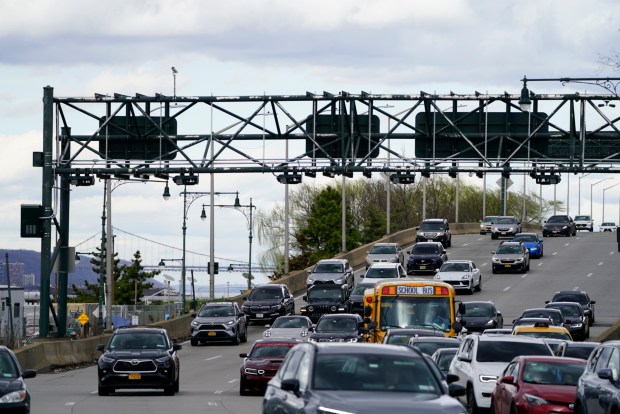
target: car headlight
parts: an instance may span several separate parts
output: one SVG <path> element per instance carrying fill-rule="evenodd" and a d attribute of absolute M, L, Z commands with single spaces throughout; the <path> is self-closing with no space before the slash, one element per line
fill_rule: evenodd
<path fill-rule="evenodd" d="M 494 324 L 494 320 L 492 319 L 488 321 L 487 321 L 485 325 L 492 326 Z"/>
<path fill-rule="evenodd" d="M 528 394 L 524 394 L 525 399 L 529 405 L 534 406 L 539 406 L 544 405 L 549 403 L 544 399 L 534 395 Z"/>
<path fill-rule="evenodd" d="M 245 374 L 252 375 L 258 375 L 258 370 L 254 368 L 245 368 L 244 371 Z"/>
<path fill-rule="evenodd" d="M 274 310 L 279 310 L 280 306 L 278 305 L 274 305 L 269 307 L 271 308 L 269 309 Z"/>
<path fill-rule="evenodd" d="M 249 310 L 249 306 L 245 304 L 243 304 L 241 308 L 243 312 L 244 311 L 248 311 Z"/>
<path fill-rule="evenodd" d="M 563 226 L 562 229 L 563 230 L 567 229 L 569 227 L 567 226 Z"/>
<path fill-rule="evenodd" d="M 336 279 L 335 282 L 337 284 L 341 284 L 345 283 L 346 278 L 343 276 L 341 277 Z"/>
<path fill-rule="evenodd" d="M 569 325 L 573 328 L 581 328 L 583 324 L 581 323 L 577 323 Z"/>
<path fill-rule="evenodd" d="M 5 395 L 0 398 L 0 403 L 15 403 L 23 401 L 26 397 L 26 391 L 22 390 L 17 390 L 19 391 L 14 391 L 9 393 Z"/>
<path fill-rule="evenodd" d="M 498 378 L 498 376 L 494 375 L 490 375 L 480 374 L 479 377 L 479 381 L 483 383 L 496 382 Z"/>
<path fill-rule="evenodd" d="M 315 338 L 309 337 L 308 340 L 310 342 L 318 342 Z"/>
<path fill-rule="evenodd" d="M 165 364 L 169 363 L 170 359 L 170 357 L 169 356 L 166 356 L 162 357 L 155 359 L 155 361 L 161 364 Z"/>
<path fill-rule="evenodd" d="M 234 324 L 236 322 L 233 320 L 231 320 L 225 323 L 228 325 L 229 325 L 229 326 Z"/>
<path fill-rule="evenodd" d="M 440 278 L 440 274 L 435 274 L 435 276 L 433 278 L 437 280 L 441 279 Z"/>
<path fill-rule="evenodd" d="M 537 251 L 538 249 L 538 247 L 536 246 L 534 246 L 530 248 L 529 247 L 530 251 Z"/>
<path fill-rule="evenodd" d="M 314 281 L 314 277 L 310 276 L 309 278 L 308 276 L 306 283 L 308 284 L 312 284 Z"/>
<path fill-rule="evenodd" d="M 101 361 L 107 364 L 110 364 L 115 362 L 115 359 L 110 358 L 104 355 L 103 354 L 100 358 Z"/>
<path fill-rule="evenodd" d="M 468 274 L 466 274 L 462 276 L 462 279 L 465 280 L 470 278 L 470 275 Z"/>
<path fill-rule="evenodd" d="M 330 309 L 333 313 L 334 312 L 338 309 L 337 306 L 333 305 L 330 307 Z"/>
<path fill-rule="evenodd" d="M 300 336 L 303 337 L 307 337 L 308 335 L 308 331 L 301 331 Z"/>
<path fill-rule="evenodd" d="M 357 338 L 355 337 L 353 338 L 349 338 L 344 341 L 346 342 L 357 342 Z"/>
<path fill-rule="evenodd" d="M 191 322 L 191 326 L 195 326 L 195 327 L 199 325 L 199 324 L 198 322 L 194 320 L 194 321 Z"/>
<path fill-rule="evenodd" d="M 523 257 L 515 259 L 515 262 L 520 262 L 524 261 L 524 258 Z"/>
<path fill-rule="evenodd" d="M 493 257 L 492 260 L 492 261 L 498 263 L 502 261 L 498 258 Z"/>
<path fill-rule="evenodd" d="M 263 336 L 267 338 L 267 337 L 271 337 L 271 330 L 266 330 L 263 335 Z"/>

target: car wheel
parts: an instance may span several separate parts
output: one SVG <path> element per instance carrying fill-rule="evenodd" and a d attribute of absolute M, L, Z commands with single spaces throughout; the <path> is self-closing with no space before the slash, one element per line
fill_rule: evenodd
<path fill-rule="evenodd" d="M 482 278 L 480 275 L 478 286 L 477 284 L 476 291 L 480 292 L 482 287 Z"/>
<path fill-rule="evenodd" d="M 191 339 L 190 340 L 190 345 L 193 346 L 197 346 L 198 344 L 198 340 L 197 340 L 193 338 Z"/>
<path fill-rule="evenodd" d="M 590 337 L 590 335 L 589 322 L 585 324 L 584 335 L 584 340 L 585 340 Z"/>
<path fill-rule="evenodd" d="M 530 269 L 530 264 L 529 260 L 526 267 L 526 271 L 529 271 Z"/>
<path fill-rule="evenodd" d="M 241 396 L 245 396 L 249 395 L 249 393 L 246 389 L 245 381 L 241 380 L 240 382 L 239 389 L 239 393 Z"/>
<path fill-rule="evenodd" d="M 539 258 L 542 258 L 544 255 L 544 249 L 541 249 L 540 252 Z"/>
<path fill-rule="evenodd" d="M 110 388 L 102 386 L 99 386 L 98 389 L 98 395 L 101 396 L 105 396 L 109 395 L 110 391 L 111 393 L 112 391 Z"/>
<path fill-rule="evenodd" d="M 164 393 L 166 396 L 170 396 L 174 395 L 175 391 L 175 385 L 174 383 L 170 385 L 165 387 L 164 388 Z"/>
<path fill-rule="evenodd" d="M 241 341 L 244 343 L 248 342 L 247 341 L 247 326 L 246 324 L 243 336 L 241 337 Z"/>
<path fill-rule="evenodd" d="M 492 272 L 493 274 L 497 274 L 499 272 L 494 268 L 492 268 Z"/>
<path fill-rule="evenodd" d="M 236 334 L 233 340 L 232 339 L 232 344 L 235 345 L 239 345 L 240 341 L 240 337 L 239 330 L 239 329 L 236 330 Z"/>
<path fill-rule="evenodd" d="M 451 247 L 451 236 L 448 240 L 448 247 Z"/>
<path fill-rule="evenodd" d="M 467 294 L 469 295 L 473 295 L 475 290 L 475 288 L 473 282 L 473 278 L 470 283 L 469 288 L 467 290 Z"/>
<path fill-rule="evenodd" d="M 493 240 L 498 238 L 497 235 L 496 235 L 492 233 L 491 235 L 491 239 L 493 239 Z"/>
<path fill-rule="evenodd" d="M 174 392 L 177 393 L 180 391 L 180 373 L 179 376 L 176 380 L 174 384 Z"/>
<path fill-rule="evenodd" d="M 475 395 L 473 389 L 474 388 L 470 385 L 467 389 L 467 395 L 466 393 L 467 403 L 467 412 L 470 414 L 479 414 L 479 410 L 475 399 Z"/>
<path fill-rule="evenodd" d="M 591 318 L 590 325 L 593 325 L 595 322 L 595 317 L 594 313 L 592 313 Z"/>

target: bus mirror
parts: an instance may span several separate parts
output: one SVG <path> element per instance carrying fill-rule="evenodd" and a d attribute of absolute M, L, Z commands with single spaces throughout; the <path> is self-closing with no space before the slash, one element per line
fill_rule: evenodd
<path fill-rule="evenodd" d="M 364 308 L 364 316 L 366 317 L 370 317 L 372 312 L 371 308 L 368 306 Z"/>
<path fill-rule="evenodd" d="M 466 312 L 465 306 L 461 301 L 458 306 L 458 310 L 459 314 L 464 315 Z"/>
<path fill-rule="evenodd" d="M 371 319 L 367 317 L 366 318 L 365 317 L 363 321 L 366 325 L 367 324 L 371 323 Z"/>
<path fill-rule="evenodd" d="M 461 323 L 457 321 L 452 324 L 452 327 L 453 329 L 457 334 L 460 333 L 463 327 Z"/>

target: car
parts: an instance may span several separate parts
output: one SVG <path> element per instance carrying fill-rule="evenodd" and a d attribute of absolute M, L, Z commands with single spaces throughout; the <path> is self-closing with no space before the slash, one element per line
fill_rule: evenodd
<path fill-rule="evenodd" d="M 491 395 L 491 412 L 497 414 L 505 414 L 528 413 L 536 414 L 559 413 L 568 413 L 573 412 L 570 408 L 575 399 L 577 382 L 585 367 L 585 361 L 573 358 L 542 356 L 517 356 L 506 367 L 497 381 Z"/>
<path fill-rule="evenodd" d="M 507 271 L 516 270 L 524 273 L 530 269 L 530 254 L 528 249 L 520 242 L 516 242 L 504 241 L 499 245 L 495 251 L 492 251 L 492 273 L 497 273 L 501 271 Z"/>
<path fill-rule="evenodd" d="M 486 329 L 495 328 L 503 328 L 503 316 L 492 301 L 469 301 L 461 303 L 457 317 L 457 321 L 466 329 L 468 333 L 475 332 L 481 332 Z"/>
<path fill-rule="evenodd" d="M 448 255 L 443 245 L 438 242 L 418 242 L 413 246 L 411 250 L 407 251 L 408 255 L 407 267 L 406 270 L 408 275 L 423 272 L 427 273 L 434 272 L 442 266 L 444 262 L 448 260 Z"/>
<path fill-rule="evenodd" d="M 254 320 L 269 320 L 273 322 L 277 317 L 284 315 L 291 315 L 295 314 L 295 307 L 294 298 L 285 284 L 260 284 L 253 287 L 249 294 L 243 297 L 244 302 L 241 308 L 247 319 L 248 325 Z"/>
<path fill-rule="evenodd" d="M 388 279 L 403 278 L 407 277 L 407 273 L 403 267 L 400 263 L 374 263 L 367 269 L 365 274 L 360 276 L 363 279 Z"/>
<path fill-rule="evenodd" d="M 571 217 L 567 215 L 554 215 L 544 222 L 542 230 L 543 236 L 544 237 L 554 236 L 558 235 L 571 236 L 575 236 L 577 231 L 575 223 Z"/>
<path fill-rule="evenodd" d="M 0 412 L 23 413 L 30 413 L 31 403 L 31 396 L 27 386 L 24 380 L 35 377 L 37 373 L 34 369 L 22 369 L 16 356 L 10 348 L 0 344 Z"/>
<path fill-rule="evenodd" d="M 497 381 L 507 365 L 518 355 L 531 355 L 552 356 L 552 352 L 542 339 L 538 338 L 522 337 L 511 335 L 482 335 L 469 335 L 463 338 L 457 354 L 450 364 L 449 373 L 459 376 L 457 383 L 466 388 L 466 403 L 469 413 L 478 414 L 481 408 L 488 409 L 491 404 L 491 394 Z"/>
<path fill-rule="evenodd" d="M 480 270 L 472 260 L 449 260 L 444 263 L 436 274 L 433 279 L 451 284 L 456 290 L 464 290 L 470 294 L 481 290 L 482 280 Z"/>
<path fill-rule="evenodd" d="M 318 261 L 314 267 L 309 271 L 306 281 L 307 288 L 315 284 L 330 284 L 347 285 L 349 292 L 354 286 L 354 276 L 353 269 L 347 259 L 323 259 Z"/>
<path fill-rule="evenodd" d="M 434 360 L 444 376 L 448 374 L 451 361 L 454 358 L 458 351 L 458 348 L 439 348 L 430 356 Z"/>
<path fill-rule="evenodd" d="M 263 333 L 263 338 L 267 339 L 280 338 L 289 338 L 296 339 L 300 341 L 306 341 L 313 329 L 313 323 L 307 316 L 299 315 L 291 315 L 289 316 L 280 316 L 270 325 L 266 325 L 266 329 Z"/>
<path fill-rule="evenodd" d="M 367 332 L 363 325 L 363 318 L 357 314 L 325 314 L 318 320 L 313 333 L 309 336 L 309 341 L 314 342 L 363 342 L 363 335 Z"/>
<path fill-rule="evenodd" d="M 421 242 L 433 241 L 440 242 L 444 248 L 451 246 L 451 233 L 448 221 L 445 219 L 436 218 L 434 219 L 424 219 L 416 229 L 417 230 L 416 237 L 416 243 Z"/>
<path fill-rule="evenodd" d="M 300 314 L 309 318 L 315 324 L 324 314 L 330 314 L 345 313 L 348 290 L 347 285 L 326 284 L 312 285 L 302 298 L 307 304 L 300 308 Z"/>
<path fill-rule="evenodd" d="M 377 281 L 375 280 L 370 279 L 365 281 L 357 283 L 351 292 L 346 302 L 346 313 L 357 313 L 363 316 L 364 306 L 364 294 L 366 289 L 370 289 L 376 287 Z"/>
<path fill-rule="evenodd" d="M 516 234 L 521 233 L 521 224 L 516 217 L 512 216 L 498 216 L 492 224 L 490 234 L 491 232 L 491 239 L 497 239 L 500 237 L 514 237 Z"/>
<path fill-rule="evenodd" d="M 565 340 L 558 344 L 558 345 L 554 351 L 554 355 L 561 357 L 567 357 L 580 358 L 586 360 L 589 358 L 592 352 L 601 342 L 593 342 L 587 341 L 581 342 L 577 342 Z"/>
<path fill-rule="evenodd" d="M 511 240 L 515 242 L 519 242 L 523 243 L 528 250 L 530 254 L 530 258 L 541 258 L 544 254 L 544 250 L 543 239 L 539 238 L 538 233 L 519 233 Z"/>
<path fill-rule="evenodd" d="M 578 231 L 582 230 L 586 230 L 590 232 L 593 232 L 593 221 L 590 215 L 577 215 L 574 219 L 576 228 Z"/>
<path fill-rule="evenodd" d="M 600 233 L 601 232 L 615 232 L 617 231 L 617 227 L 615 222 L 602 222 L 599 228 Z"/>
<path fill-rule="evenodd" d="M 404 264 L 404 252 L 401 246 L 397 243 L 375 243 L 368 252 L 365 260 L 367 270 L 373 263 L 400 263 L 402 267 Z"/>
<path fill-rule="evenodd" d="M 531 308 L 524 310 L 520 317 L 512 321 L 514 325 L 518 320 L 524 318 L 550 318 L 553 325 L 560 326 L 564 326 L 565 321 L 563 316 L 561 312 L 557 309 L 547 308 Z"/>
<path fill-rule="evenodd" d="M 289 353 L 277 374 L 269 383 L 262 402 L 262 413 L 267 414 L 301 412 L 314 414 L 327 413 L 348 413 L 369 414 L 388 409 L 396 413 L 409 412 L 414 404 L 417 411 L 423 413 L 460 414 L 464 412 L 464 406 L 451 396 L 433 370 L 429 362 L 418 350 L 404 346 L 374 344 L 308 343 L 298 345 Z M 453 385 L 454 377 L 448 377 L 453 395 L 458 396 L 464 394 L 464 388 Z"/>
<path fill-rule="evenodd" d="M 540 338 L 544 338 L 564 340 L 572 340 L 570 333 L 567 329 L 562 326 L 553 326 L 549 320 L 545 322 L 538 322 L 532 325 L 525 325 L 515 326 L 513 329 L 513 335 L 520 335 Z"/>
<path fill-rule="evenodd" d="M 513 320 L 513 322 L 512 329 L 513 329 L 519 326 L 533 325 L 537 323 L 543 323 L 552 324 L 553 322 L 551 318 L 547 316 L 543 317 L 526 317 L 520 318 Z"/>
<path fill-rule="evenodd" d="M 382 339 L 382 343 L 386 344 L 401 345 L 407 345 L 410 338 L 418 336 L 428 336 L 445 337 L 444 333 L 440 331 L 435 329 L 419 328 L 389 328 L 386 332 Z"/>
<path fill-rule="evenodd" d="M 592 301 L 587 292 L 583 291 L 577 291 L 571 290 L 569 291 L 559 291 L 555 293 L 550 302 L 575 302 L 580 303 L 582 307 L 587 318 L 590 326 L 595 323 L 595 307 L 596 301 L 593 300 Z"/>
<path fill-rule="evenodd" d="M 483 235 L 491 232 L 491 228 L 494 221 L 497 217 L 498 216 L 485 216 L 480 222 L 480 234 Z"/>
<path fill-rule="evenodd" d="M 616 340 L 610 340 L 600 344 L 595 348 L 587 361 L 585 369 L 578 382 L 577 387 L 574 408 L 574 413 L 585 414 L 600 414 L 616 413 L 620 408 L 620 380 L 619 376 L 620 364 L 620 341 Z"/>
<path fill-rule="evenodd" d="M 455 338 L 446 337 L 430 336 L 415 336 L 410 338 L 407 344 L 409 346 L 415 347 L 422 352 L 430 356 L 436 351 L 441 348 L 458 348 L 461 342 Z"/>
<path fill-rule="evenodd" d="M 195 346 L 199 343 L 228 341 L 235 345 L 247 341 L 247 321 L 246 316 L 241 310 L 236 302 L 210 302 L 202 306 L 198 312 L 191 315 L 194 318 L 190 324 L 190 329 L 189 333 L 191 346 Z"/>
<path fill-rule="evenodd" d="M 287 354 L 300 341 L 290 338 L 268 338 L 255 341 L 249 353 L 244 352 L 239 354 L 243 361 L 240 367 L 239 395 L 247 395 L 255 392 L 260 393 L 264 393 L 268 383 L 275 375 Z"/>
<path fill-rule="evenodd" d="M 548 302 L 546 305 L 547 308 L 559 309 L 562 313 L 565 321 L 566 326 L 574 340 L 586 340 L 589 336 L 589 324 L 582 307 L 578 302 Z"/>
<path fill-rule="evenodd" d="M 98 394 L 102 397 L 119 389 L 163 389 L 165 395 L 173 395 L 179 391 L 180 363 L 178 351 L 182 349 L 182 345 L 175 342 L 171 339 L 166 329 L 158 327 L 132 326 L 126 326 L 115 329 L 107 345 L 99 344 L 95 348 L 102 353 L 98 360 Z"/>

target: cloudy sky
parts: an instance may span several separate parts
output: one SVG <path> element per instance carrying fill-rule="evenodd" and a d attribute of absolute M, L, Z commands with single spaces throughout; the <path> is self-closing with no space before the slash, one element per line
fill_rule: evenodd
<path fill-rule="evenodd" d="M 381 0 L 296 1 L 280 0 L 211 1 L 207 0 L 147 1 L 31 1 L 0 0 L 0 159 L 4 168 L 0 178 L 0 247 L 40 250 L 40 240 L 19 238 L 20 205 L 41 203 L 41 170 L 32 166 L 32 151 L 42 151 L 42 87 L 53 86 L 55 96 L 91 96 L 95 93 L 173 94 L 172 65 L 177 68 L 176 86 L 178 95 L 203 95 L 304 94 L 308 91 L 395 93 L 416 93 L 422 90 L 439 93 L 484 91 L 491 94 L 520 92 L 522 77 L 604 77 L 620 75 L 600 63 L 601 56 L 615 55 L 620 35 L 620 5 L 617 0 L 509 1 L 485 0 Z M 183 206 L 179 188 L 172 188 L 173 197 L 164 203 L 161 184 L 119 186 L 113 193 L 113 226 L 180 249 Z M 96 243 L 84 242 L 100 231 L 103 187 L 101 183 L 72 193 L 71 244 L 90 250 Z M 256 207 L 267 210 L 283 200 L 283 187 L 270 177 L 241 175 L 216 179 L 218 191 L 240 191 L 241 203 L 247 204 L 251 196 Z M 216 257 L 240 261 L 247 260 L 247 223 L 238 211 L 218 211 Z M 188 250 L 208 254 L 208 221 L 201 222 L 199 200 L 188 210 Z M 179 250 L 161 248 L 118 233 L 127 253 L 140 249 L 149 265 L 163 257 L 180 258 Z M 582 179 L 582 210 L 591 184 L 604 177 L 589 176 Z M 567 88 L 557 84 L 540 84 L 535 91 L 567 93 Z M 618 206 L 609 204 L 607 214 L 617 220 Z M 600 193 L 594 196 L 595 214 L 602 208 Z M 571 214 L 576 214 L 576 191 L 571 192 Z M 207 178 L 192 191 L 209 191 Z M 566 197 L 566 182 L 558 186 L 558 198 Z M 255 238 L 254 258 L 263 250 Z M 617 192 L 608 191 L 608 200 L 617 200 Z M 608 179 L 609 186 L 620 181 L 620 177 Z M 595 186 L 597 194 L 608 184 Z M 222 198 L 218 202 L 233 203 L 233 199 Z M 592 86 L 590 92 L 603 93 Z"/>

